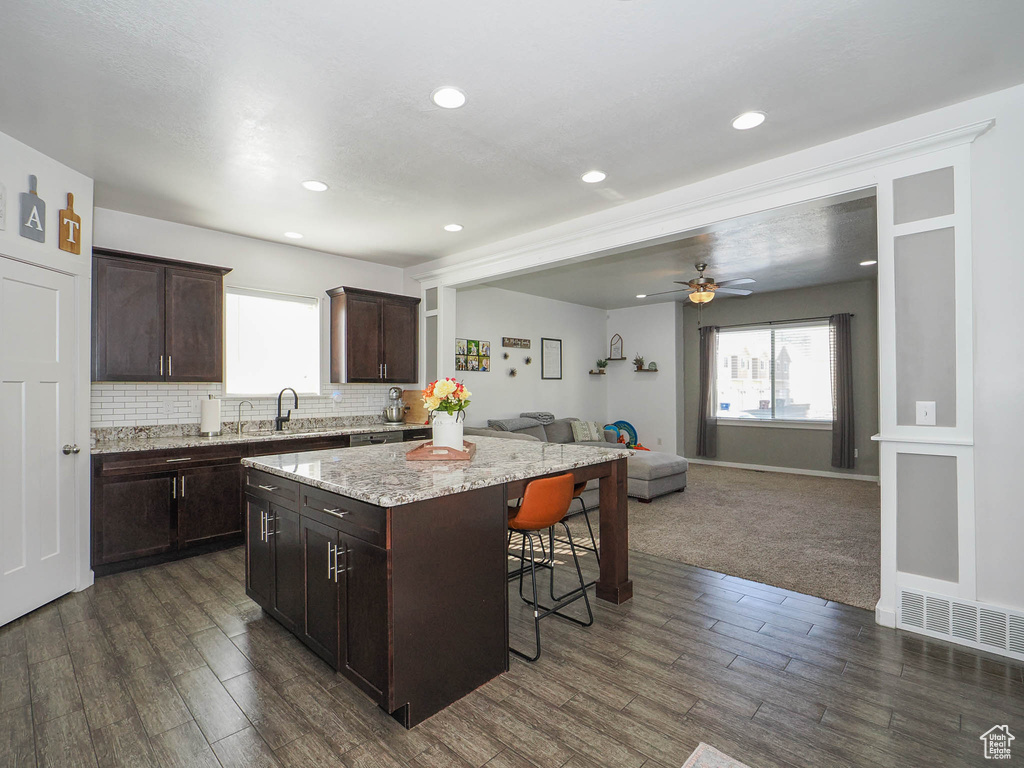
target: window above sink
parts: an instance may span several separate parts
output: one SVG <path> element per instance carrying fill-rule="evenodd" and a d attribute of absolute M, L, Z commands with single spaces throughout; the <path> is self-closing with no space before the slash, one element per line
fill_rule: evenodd
<path fill-rule="evenodd" d="M 225 290 L 225 376 L 224 393 L 226 397 L 276 396 L 283 387 L 292 387 L 301 395 L 320 395 L 321 330 L 319 302 L 317 298 L 228 286 Z"/>

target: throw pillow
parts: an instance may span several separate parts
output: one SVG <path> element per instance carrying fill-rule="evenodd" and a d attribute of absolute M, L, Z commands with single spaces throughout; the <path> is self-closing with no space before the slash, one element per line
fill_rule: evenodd
<path fill-rule="evenodd" d="M 575 442 L 581 442 L 604 441 L 604 430 L 597 422 L 575 421 L 572 424 L 573 437 Z"/>

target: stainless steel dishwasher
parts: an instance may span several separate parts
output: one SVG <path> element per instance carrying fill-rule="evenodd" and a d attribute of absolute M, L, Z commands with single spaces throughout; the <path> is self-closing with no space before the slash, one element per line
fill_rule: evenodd
<path fill-rule="evenodd" d="M 403 433 L 400 431 L 390 431 L 386 432 L 368 433 L 351 435 L 350 446 L 354 447 L 390 443 L 403 442 Z"/>

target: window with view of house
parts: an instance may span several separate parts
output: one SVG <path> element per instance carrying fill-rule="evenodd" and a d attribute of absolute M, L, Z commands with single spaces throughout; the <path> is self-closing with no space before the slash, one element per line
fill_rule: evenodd
<path fill-rule="evenodd" d="M 319 303 L 316 298 L 237 288 L 228 286 L 225 290 L 225 395 L 276 395 L 283 387 L 292 387 L 300 394 L 318 395 L 320 391 L 320 322 Z"/>
<path fill-rule="evenodd" d="M 717 416 L 727 419 L 830 422 L 833 416 L 832 411 L 829 326 L 827 320 L 807 323 L 725 329 L 717 332 Z"/>

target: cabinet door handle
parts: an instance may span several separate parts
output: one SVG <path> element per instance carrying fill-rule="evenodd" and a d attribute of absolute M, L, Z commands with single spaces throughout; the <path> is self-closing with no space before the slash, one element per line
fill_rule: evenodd
<path fill-rule="evenodd" d="M 172 359 L 171 355 L 167 355 L 168 367 L 168 376 L 172 376 Z"/>
<path fill-rule="evenodd" d="M 269 536 L 276 535 L 277 531 L 276 527 L 279 517 L 275 515 L 271 517 L 268 512 L 268 516 L 267 539 L 269 543 Z"/>
<path fill-rule="evenodd" d="M 183 458 L 177 458 L 167 459 L 165 463 L 171 463 L 191 461 L 191 457 L 181 457 Z"/>
<path fill-rule="evenodd" d="M 327 567 L 328 565 L 327 578 L 330 581 L 334 577 L 336 581 L 336 550 L 334 545 L 330 541 L 327 544 Z"/>
<path fill-rule="evenodd" d="M 266 541 L 266 513 L 261 511 L 261 515 L 260 522 L 261 523 L 260 538 L 261 541 Z"/>
<path fill-rule="evenodd" d="M 186 493 L 185 490 L 185 477 L 184 474 L 181 478 L 181 498 L 185 498 Z"/>
<path fill-rule="evenodd" d="M 160 355 L 159 366 L 159 373 L 162 377 L 164 372 L 163 355 Z"/>
<path fill-rule="evenodd" d="M 274 491 L 279 490 L 277 486 L 268 485 L 264 485 L 260 484 L 258 488 L 269 491 Z"/>
<path fill-rule="evenodd" d="M 177 499 L 177 482 L 175 478 L 172 482 L 172 499 Z"/>
<path fill-rule="evenodd" d="M 336 546 L 334 552 L 335 563 L 334 564 L 334 580 L 337 584 L 340 568 L 338 562 L 339 555 L 347 554 L 347 548 L 343 551 L 341 547 Z M 347 557 L 346 559 L 346 566 L 347 564 Z"/>
<path fill-rule="evenodd" d="M 387 365 L 385 362 L 383 367 L 384 373 L 384 377 L 386 380 L 387 376 Z"/>

